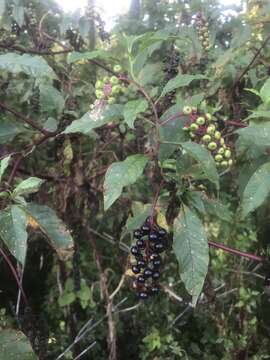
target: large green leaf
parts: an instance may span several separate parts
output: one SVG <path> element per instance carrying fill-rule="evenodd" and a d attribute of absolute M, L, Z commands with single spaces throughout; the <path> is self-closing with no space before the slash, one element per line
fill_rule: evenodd
<path fill-rule="evenodd" d="M 192 302 L 195 307 L 198 298 L 201 292 L 208 269 L 209 255 L 209 251 L 207 237 L 202 223 L 195 213 L 191 211 L 188 207 L 184 206 L 180 213 L 174 222 L 174 236 L 173 249 L 179 264 L 180 274 L 181 278 L 184 283 L 187 290 L 192 297 Z"/>
<path fill-rule="evenodd" d="M 0 16 L 2 16 L 5 11 L 6 7 L 6 0 L 0 0 Z"/>
<path fill-rule="evenodd" d="M 54 210 L 53 210 L 47 206 L 33 203 L 29 203 L 23 210 L 28 214 L 30 218 L 30 224 L 33 220 L 48 239 L 51 244 L 58 254 L 60 258 L 64 259 L 68 257 L 72 254 L 73 245 L 73 241 L 72 237 L 70 233 L 67 229 L 65 224 L 59 219 Z"/>
<path fill-rule="evenodd" d="M 260 206 L 265 200 L 269 194 L 270 190 L 270 162 L 268 162 L 259 167 L 251 177 L 244 190 L 241 205 L 241 212 L 243 218 Z"/>
<path fill-rule="evenodd" d="M 0 144 L 4 144 L 12 140 L 13 140 L 13 138 L 21 132 L 22 132 L 22 128 L 14 122 L 4 118 L 1 118 L 0 121 Z"/>
<path fill-rule="evenodd" d="M 27 247 L 27 237 L 28 237 L 26 229 L 27 225 L 27 217 L 25 213 L 22 208 L 17 205 L 12 205 L 7 209 L 0 212 L 0 236 L 8 248 L 11 254 L 19 261 L 24 265 L 26 255 Z"/>
<path fill-rule="evenodd" d="M 189 141 L 191 142 L 186 142 L 181 144 L 182 148 L 200 164 L 207 178 L 217 186 L 217 189 L 219 186 L 219 176 L 217 171 L 216 168 L 215 162 L 209 151 L 204 148 L 200 145 L 194 142 Z"/>
<path fill-rule="evenodd" d="M 40 102 L 41 110 L 45 112 L 50 116 L 56 116 L 62 113 L 63 110 L 65 105 L 65 101 L 62 95 L 56 88 L 49 84 L 42 84 L 39 86 L 40 94 Z"/>
<path fill-rule="evenodd" d="M 252 124 L 245 128 L 238 130 L 238 133 L 240 138 L 239 140 L 243 143 L 248 144 L 246 145 L 251 146 L 253 144 L 257 146 L 270 146 L 270 122 L 263 122 L 265 123 L 253 124 Z"/>
<path fill-rule="evenodd" d="M 37 357 L 34 352 L 27 338 L 21 331 L 17 331 L 12 329 L 5 329 L 0 331 L 0 360 L 37 360 Z"/>
<path fill-rule="evenodd" d="M 148 102 L 144 99 L 140 99 L 136 100 L 130 101 L 125 104 L 123 113 L 125 121 L 128 125 L 130 128 L 134 128 L 134 122 L 139 114 L 144 112 L 147 110 L 148 106 Z"/>
<path fill-rule="evenodd" d="M 13 74 L 24 73 L 30 76 L 38 78 L 46 78 L 53 79 L 57 78 L 55 73 L 53 70 L 43 58 L 39 56 L 34 56 L 27 54 L 21 55 L 14 53 L 7 53 L 0 56 L 0 69 L 13 73 Z"/>
<path fill-rule="evenodd" d="M 0 161 L 0 184 L 2 179 L 2 178 L 10 162 L 11 158 L 11 156 L 8 156 L 4 158 Z"/>
<path fill-rule="evenodd" d="M 161 97 L 165 96 L 167 93 L 172 91 L 180 87 L 184 87 L 189 85 L 192 81 L 197 80 L 207 79 L 207 77 L 203 75 L 198 74 L 196 75 L 181 74 L 179 75 L 169 81 L 165 86 L 161 94 Z"/>
<path fill-rule="evenodd" d="M 254 118 L 270 118 L 270 111 L 256 110 L 258 111 L 253 111 L 252 114 L 248 116 L 245 120 L 251 119 Z"/>
<path fill-rule="evenodd" d="M 27 195 L 38 191 L 41 185 L 43 184 L 44 180 L 35 177 L 31 177 L 27 179 L 20 182 L 18 186 L 14 189 L 13 194 L 14 197 L 23 195 Z"/>
<path fill-rule="evenodd" d="M 120 196 L 124 187 L 131 184 L 135 183 L 137 179 L 141 176 L 146 165 L 149 159 L 146 155 L 137 154 L 127 157 L 124 161 L 120 162 L 113 163 L 108 169 L 105 176 L 104 187 L 104 207 L 106 211 Z"/>
<path fill-rule="evenodd" d="M 107 51 L 100 49 L 101 50 L 97 50 L 86 52 L 81 53 L 79 52 L 71 52 L 68 56 L 67 62 L 69 64 L 80 61 L 91 60 L 100 57 L 101 59 L 110 57 L 110 55 Z"/>
<path fill-rule="evenodd" d="M 260 95 L 263 101 L 263 102 L 268 103 L 270 102 L 270 79 L 268 78 L 262 87 L 260 91 Z"/>
<path fill-rule="evenodd" d="M 93 129 L 103 126 L 109 122 L 120 118 L 122 114 L 123 106 L 118 104 L 113 105 L 109 105 L 104 108 L 96 109 L 90 112 L 88 112 L 81 118 L 72 122 L 62 133 L 64 134 L 77 133 L 81 133 L 89 136 Z"/>

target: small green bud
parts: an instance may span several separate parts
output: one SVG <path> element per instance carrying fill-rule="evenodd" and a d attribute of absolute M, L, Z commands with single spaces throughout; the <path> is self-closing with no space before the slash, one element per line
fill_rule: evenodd
<path fill-rule="evenodd" d="M 185 126 L 183 127 L 183 131 L 189 131 L 189 127 Z"/>
<path fill-rule="evenodd" d="M 116 65 L 113 67 L 113 71 L 117 73 L 118 73 L 122 71 L 122 69 L 121 65 Z"/>
<path fill-rule="evenodd" d="M 223 138 L 220 139 L 220 144 L 223 145 L 225 144 L 225 142 Z"/>
<path fill-rule="evenodd" d="M 228 161 L 222 161 L 221 164 L 221 166 L 226 167 L 228 166 Z"/>
<path fill-rule="evenodd" d="M 219 147 L 218 154 L 222 154 L 220 155 L 224 154 L 225 150 L 222 146 L 220 149 Z"/>
<path fill-rule="evenodd" d="M 214 134 L 216 129 L 215 125 L 212 125 L 208 126 L 206 131 L 207 131 L 208 134 Z"/>
<path fill-rule="evenodd" d="M 212 120 L 212 115 L 210 113 L 206 113 L 206 115 L 205 115 L 207 120 L 210 121 Z"/>
<path fill-rule="evenodd" d="M 104 97 L 104 94 L 102 90 L 96 90 L 95 93 L 97 98 L 100 99 Z"/>
<path fill-rule="evenodd" d="M 214 134 L 215 139 L 219 140 L 221 137 L 221 133 L 218 131 L 217 130 Z"/>
<path fill-rule="evenodd" d="M 198 129 L 198 125 L 194 123 L 193 122 L 190 126 L 190 130 L 193 131 L 199 130 Z"/>
<path fill-rule="evenodd" d="M 189 137 L 193 139 L 197 136 L 193 133 L 188 134 L 191 136 Z"/>
<path fill-rule="evenodd" d="M 221 162 L 223 159 L 222 155 L 218 154 L 215 156 L 215 160 L 218 162 Z"/>
<path fill-rule="evenodd" d="M 122 92 L 122 87 L 119 85 L 114 85 L 112 88 L 111 94 L 113 95 L 118 94 Z"/>
<path fill-rule="evenodd" d="M 107 76 L 103 78 L 103 82 L 105 83 L 109 83 L 110 82 L 110 78 Z"/>
<path fill-rule="evenodd" d="M 202 139 L 203 141 L 208 143 L 209 142 L 211 141 L 211 136 L 207 134 L 203 136 Z"/>
<path fill-rule="evenodd" d="M 117 100 L 113 97 L 109 97 L 108 100 L 108 104 L 114 104 L 116 101 Z"/>
<path fill-rule="evenodd" d="M 233 165 L 233 160 L 231 159 L 229 160 L 228 161 L 228 165 L 231 166 Z"/>
<path fill-rule="evenodd" d="M 95 85 L 95 88 L 98 89 L 103 89 L 104 85 L 103 81 L 99 80 L 98 80 Z"/>
<path fill-rule="evenodd" d="M 110 79 L 111 84 L 115 85 L 119 83 L 119 79 L 115 76 L 112 76 Z"/>
<path fill-rule="evenodd" d="M 208 145 L 208 149 L 211 150 L 215 150 L 217 148 L 217 144 L 214 142 L 210 142 Z"/>
<path fill-rule="evenodd" d="M 202 118 L 201 116 L 197 118 L 196 123 L 199 125 L 204 125 L 205 124 L 205 120 L 203 116 Z"/>
<path fill-rule="evenodd" d="M 231 157 L 231 151 L 230 150 L 226 150 L 224 154 L 224 157 L 228 159 Z"/>
<path fill-rule="evenodd" d="M 191 114 L 192 110 L 192 108 L 188 106 L 184 106 L 183 111 L 183 113 L 187 115 Z"/>

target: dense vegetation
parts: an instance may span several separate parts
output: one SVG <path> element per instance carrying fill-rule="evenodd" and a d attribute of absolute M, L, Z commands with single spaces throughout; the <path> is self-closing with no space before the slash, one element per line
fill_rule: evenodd
<path fill-rule="evenodd" d="M 241 6 L 224 7 L 217 0 L 133 0 L 128 14 L 120 17 L 112 31 L 105 31 L 101 8 L 91 0 L 83 12 L 65 14 L 53 0 L 0 0 L 1 25 L 0 30 L 0 240 L 0 359 L 178 359 L 270 359 L 269 262 L 270 122 L 270 5 L 268 0 L 243 0 Z"/>

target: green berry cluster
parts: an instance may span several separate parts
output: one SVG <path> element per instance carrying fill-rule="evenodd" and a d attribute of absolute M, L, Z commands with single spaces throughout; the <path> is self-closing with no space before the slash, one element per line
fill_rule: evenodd
<path fill-rule="evenodd" d="M 216 163 L 217 167 L 227 168 L 233 165 L 232 154 L 230 147 L 225 143 L 225 139 L 223 138 L 221 133 L 217 127 L 216 120 L 210 113 L 202 114 L 198 113 L 197 109 L 189 106 L 185 106 L 183 110 L 184 114 L 189 116 L 189 119 L 184 126 L 184 130 L 188 132 L 191 139 L 202 146 L 208 149 L 211 153 Z"/>
<path fill-rule="evenodd" d="M 200 40 L 203 47 L 206 52 L 210 50 L 211 46 L 210 47 L 209 30 L 209 25 L 205 17 L 200 13 L 199 12 L 196 16 L 195 20 L 195 24 L 197 32 L 199 39 Z"/>
<path fill-rule="evenodd" d="M 116 101 L 117 97 L 118 97 L 124 93 L 126 88 L 120 84 L 120 81 L 117 76 L 114 75 L 110 77 L 105 76 L 102 80 L 98 80 L 95 85 L 95 93 L 98 100 L 104 100 L 109 104 L 114 104 Z M 122 69 L 120 65 L 115 65 L 113 69 L 115 73 L 119 73 L 123 70 Z"/>
<path fill-rule="evenodd" d="M 36 16 L 34 7 L 33 3 L 29 2 L 31 3 L 29 3 L 27 8 L 25 8 L 25 10 L 27 14 L 30 26 L 34 27 L 35 26 L 37 25 L 38 21 Z"/>

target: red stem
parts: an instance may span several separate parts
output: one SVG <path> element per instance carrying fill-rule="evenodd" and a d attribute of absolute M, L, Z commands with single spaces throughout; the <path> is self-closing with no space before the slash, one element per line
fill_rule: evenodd
<path fill-rule="evenodd" d="M 231 254 L 247 258 L 254 261 L 260 262 L 264 262 L 268 261 L 266 259 L 256 255 L 244 252 L 241 251 L 221 244 L 210 241 L 208 241 L 209 246 L 215 248 L 220 249 Z"/>
<path fill-rule="evenodd" d="M 16 271 L 10 260 L 1 247 L 0 248 L 0 252 L 4 259 L 8 265 L 16 281 L 18 286 L 21 291 L 22 296 L 26 305 L 29 306 L 29 304 L 23 288 L 21 284 L 20 280 Z"/>
<path fill-rule="evenodd" d="M 167 119 L 162 122 L 160 122 L 161 127 L 162 126 L 166 124 L 171 121 L 175 120 L 181 116 L 185 115 L 181 112 L 180 112 L 176 114 L 171 116 Z"/>
<path fill-rule="evenodd" d="M 247 127 L 248 125 L 238 121 L 228 120 L 226 120 L 225 123 L 226 125 L 230 125 L 243 128 Z"/>

